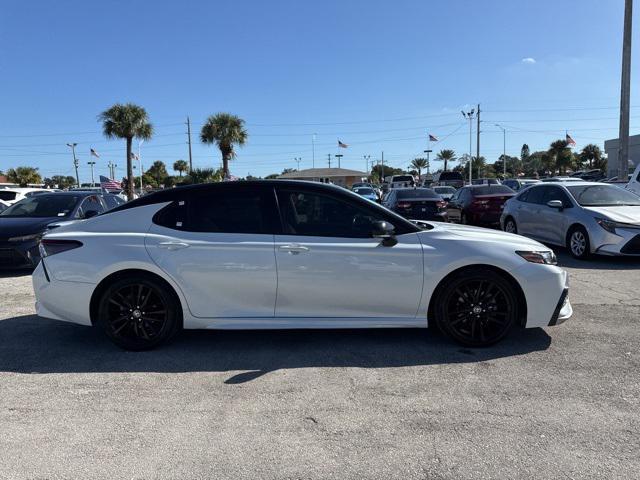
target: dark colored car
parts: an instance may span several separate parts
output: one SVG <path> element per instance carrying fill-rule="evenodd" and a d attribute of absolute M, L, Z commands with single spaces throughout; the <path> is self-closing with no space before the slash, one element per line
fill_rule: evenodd
<path fill-rule="evenodd" d="M 62 192 L 36 195 L 21 200 L 0 213 L 0 268 L 10 269 L 31 268 L 38 264 L 40 257 L 38 247 L 38 243 L 42 235 L 57 222 L 86 219 L 104 212 L 124 203 L 122 199 L 114 195 L 108 194 L 97 194 L 93 192 Z"/>
<path fill-rule="evenodd" d="M 505 202 L 515 195 L 515 192 L 510 188 L 504 185 L 480 185 L 476 186 L 467 186 L 460 189 L 456 193 L 450 200 L 447 207 L 448 214 L 450 220 L 465 224 L 484 226 L 495 225 L 499 224 L 501 215 Z"/>
<path fill-rule="evenodd" d="M 444 172 L 436 173 L 433 178 L 432 186 L 451 186 L 455 188 L 461 188 L 464 184 L 464 179 L 462 173 L 459 172 L 449 171 Z"/>
<path fill-rule="evenodd" d="M 424 220 L 447 221 L 446 203 L 439 194 L 429 188 L 408 188 L 406 189 L 392 189 L 384 200 L 383 205 L 389 209 L 409 219 Z"/>

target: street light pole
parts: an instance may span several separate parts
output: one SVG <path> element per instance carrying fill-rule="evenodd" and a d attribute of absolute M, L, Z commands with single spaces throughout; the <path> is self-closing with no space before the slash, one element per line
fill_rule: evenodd
<path fill-rule="evenodd" d="M 338 168 L 342 167 L 341 166 L 340 162 L 342 157 L 343 157 L 343 154 L 337 154 L 333 155 L 337 158 L 338 158 Z"/>
<path fill-rule="evenodd" d="M 623 43 L 621 84 L 620 113 L 617 168 L 618 172 L 618 180 L 627 179 L 629 167 L 628 165 L 629 155 L 629 126 L 630 104 L 630 84 L 631 62 L 632 26 L 632 0 L 625 0 L 624 24 Z"/>
<path fill-rule="evenodd" d="M 96 162 L 94 161 L 90 161 L 86 163 L 90 166 L 91 170 L 91 182 L 93 188 L 95 186 L 94 175 L 94 166 Z"/>
<path fill-rule="evenodd" d="M 297 157 L 293 159 L 296 161 L 297 165 L 297 169 L 299 172 L 300 168 L 300 161 L 302 160 L 301 157 Z"/>
<path fill-rule="evenodd" d="M 80 186 L 78 170 L 79 163 L 76 157 L 75 152 L 75 148 L 77 145 L 77 143 L 67 143 L 67 147 L 68 146 L 72 149 L 73 161 L 75 169 L 77 185 L 78 189 Z"/>
<path fill-rule="evenodd" d="M 471 109 L 468 113 L 463 111 L 462 112 L 463 117 L 469 120 L 469 184 L 472 185 L 472 126 L 472 122 L 474 118 L 475 109 Z"/>
<path fill-rule="evenodd" d="M 506 129 L 500 125 L 498 124 L 493 124 L 502 130 L 503 134 L 503 179 L 505 179 L 507 174 L 506 159 Z"/>
<path fill-rule="evenodd" d="M 427 149 L 422 152 L 427 154 L 427 174 L 431 173 L 430 172 L 430 154 L 432 151 L 432 149 Z"/>

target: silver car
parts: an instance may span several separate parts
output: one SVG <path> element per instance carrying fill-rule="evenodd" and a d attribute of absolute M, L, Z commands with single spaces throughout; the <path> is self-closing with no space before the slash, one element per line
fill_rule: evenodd
<path fill-rule="evenodd" d="M 568 182 L 544 183 L 532 186 L 522 191 L 516 196 L 506 202 L 500 221 L 502 229 L 507 232 L 520 234 L 545 243 L 566 246 L 574 257 L 584 259 L 595 253 L 609 255 L 640 255 L 640 198 L 632 193 L 611 185 L 595 182 Z"/>

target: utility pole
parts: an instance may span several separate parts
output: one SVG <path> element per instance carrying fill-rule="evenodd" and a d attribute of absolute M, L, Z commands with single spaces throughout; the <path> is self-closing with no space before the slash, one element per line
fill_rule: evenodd
<path fill-rule="evenodd" d="M 493 124 L 502 130 L 503 134 L 503 179 L 505 179 L 507 175 L 507 171 L 506 148 L 506 129 L 500 125 L 498 124 Z"/>
<path fill-rule="evenodd" d="M 315 139 L 316 135 L 314 132 L 312 135 L 312 168 L 315 168 Z"/>
<path fill-rule="evenodd" d="M 93 188 L 95 186 L 94 175 L 94 166 L 96 162 L 94 161 L 90 161 L 86 163 L 90 166 L 91 170 L 91 182 Z"/>
<path fill-rule="evenodd" d="M 67 147 L 68 146 L 72 149 L 73 161 L 75 169 L 76 179 L 77 183 L 77 187 L 80 188 L 79 176 L 78 171 L 79 163 L 76 157 L 75 152 L 75 148 L 77 145 L 77 143 L 67 143 Z"/>
<path fill-rule="evenodd" d="M 431 173 L 430 172 L 430 154 L 432 151 L 432 149 L 427 149 L 422 152 L 427 154 L 427 174 Z"/>
<path fill-rule="evenodd" d="M 338 168 L 342 167 L 341 166 L 341 159 L 343 156 L 343 154 L 337 154 L 333 155 L 338 159 Z"/>
<path fill-rule="evenodd" d="M 475 111 L 476 110 L 472 109 L 468 112 L 461 111 L 463 117 L 469 120 L 469 184 L 472 185 L 472 126 L 472 122 L 474 118 Z"/>
<path fill-rule="evenodd" d="M 328 157 L 328 168 L 331 168 L 331 155 L 329 152 Z"/>
<path fill-rule="evenodd" d="M 295 160 L 293 161 L 296 161 L 297 165 L 297 169 L 299 172 L 300 168 L 300 162 L 302 159 L 301 157 L 297 157 L 293 159 Z"/>
<path fill-rule="evenodd" d="M 384 153 L 382 150 L 381 155 L 381 183 L 384 183 Z"/>
<path fill-rule="evenodd" d="M 189 164 L 189 171 L 193 170 L 192 169 L 192 153 L 191 136 L 190 119 L 188 115 L 187 118 L 187 123 L 186 121 L 188 132 L 187 130 L 188 140 L 188 144 Z"/>
<path fill-rule="evenodd" d="M 480 168 L 481 162 L 479 161 L 480 157 L 480 132 L 481 134 L 480 125 L 480 104 L 478 104 L 477 107 L 477 132 L 476 153 L 477 151 L 476 159 L 478 167 L 478 178 L 480 178 Z"/>
<path fill-rule="evenodd" d="M 629 145 L 630 86 L 631 51 L 632 39 L 632 0 L 625 0 L 624 26 L 622 64 L 621 87 L 620 112 L 619 135 L 618 158 L 617 166 L 618 174 L 618 180 L 626 180 L 628 175 Z"/>

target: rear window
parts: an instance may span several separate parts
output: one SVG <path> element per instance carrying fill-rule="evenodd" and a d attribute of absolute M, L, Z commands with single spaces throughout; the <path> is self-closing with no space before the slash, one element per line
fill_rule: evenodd
<path fill-rule="evenodd" d="M 511 194 L 515 192 L 512 189 L 505 185 L 482 185 L 484 186 L 473 187 L 472 191 L 474 195 L 483 195 L 504 194 Z"/>
<path fill-rule="evenodd" d="M 415 189 L 399 190 L 397 193 L 397 199 L 423 198 L 440 198 L 432 189 L 422 188 Z"/>
<path fill-rule="evenodd" d="M 354 189 L 354 193 L 355 192 L 361 195 L 367 195 L 374 194 L 374 192 L 371 188 L 367 188 L 362 187 Z"/>
<path fill-rule="evenodd" d="M 458 172 L 441 172 L 438 178 L 439 181 L 449 181 L 456 180 L 463 181 L 462 173 Z"/>
<path fill-rule="evenodd" d="M 15 200 L 17 195 L 17 193 L 16 192 L 8 191 L 4 191 L 0 190 L 0 200 L 9 201 Z"/>
<path fill-rule="evenodd" d="M 410 175 L 398 175 L 392 177 L 392 183 L 399 182 L 413 182 L 414 180 L 414 178 Z"/>

